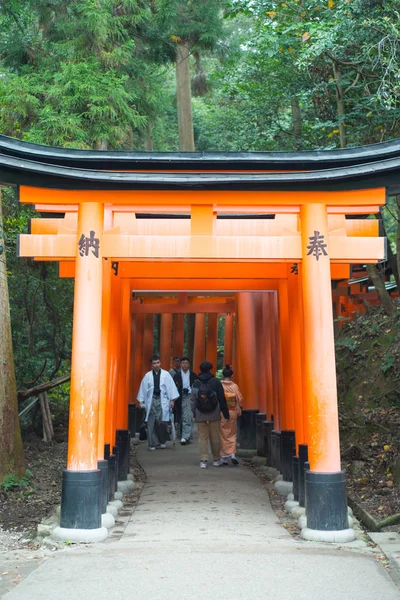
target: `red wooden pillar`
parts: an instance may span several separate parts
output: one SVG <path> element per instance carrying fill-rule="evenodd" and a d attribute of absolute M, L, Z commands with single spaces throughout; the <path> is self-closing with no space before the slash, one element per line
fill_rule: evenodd
<path fill-rule="evenodd" d="M 115 444 L 115 424 L 116 408 L 118 388 L 118 356 L 119 346 L 120 324 L 121 288 L 122 281 L 120 277 L 112 275 L 111 280 L 110 324 L 109 341 L 108 368 L 107 399 L 105 434 L 105 443 L 109 443 L 111 447 Z"/>
<path fill-rule="evenodd" d="M 238 348 L 240 359 L 240 377 L 245 409 L 257 409 L 259 406 L 259 402 L 257 382 L 256 338 L 255 331 L 255 326 L 253 296 L 251 292 L 241 292 L 237 294 L 237 301 L 239 317 L 239 337 L 240 347 Z"/>
<path fill-rule="evenodd" d="M 88 238 L 90 231 L 94 231 L 98 244 L 97 253 L 93 248 L 86 253 L 76 252 L 76 265 L 74 303 L 72 356 L 68 453 L 68 469 L 76 471 L 97 469 L 98 451 L 97 443 L 98 439 L 101 335 L 102 313 L 102 240 L 104 215 L 103 204 L 86 202 L 79 205 L 78 220 L 78 235 Z"/>
<path fill-rule="evenodd" d="M 306 341 L 304 346 L 305 362 L 305 383 L 308 413 L 308 456 L 311 469 L 305 472 L 305 480 L 307 525 L 301 532 L 302 537 L 309 540 L 336 541 L 339 534 L 341 542 L 348 542 L 355 539 L 354 529 L 349 528 L 348 519 L 345 473 L 341 469 L 337 394 L 330 265 L 329 231 L 326 206 L 322 204 L 301 205 L 302 266 L 304 326 Z"/>
<path fill-rule="evenodd" d="M 265 377 L 266 399 L 266 405 L 267 419 L 270 419 L 273 414 L 274 409 L 273 405 L 274 399 L 274 395 L 273 384 L 274 386 L 272 367 L 272 347 L 271 332 L 270 309 L 269 305 L 271 294 L 266 292 L 262 293 L 263 315 L 263 325 L 264 347 L 263 355 L 264 359 Z"/>
<path fill-rule="evenodd" d="M 279 308 L 279 330 L 280 352 L 280 377 L 282 393 L 282 430 L 290 430 L 294 429 L 294 411 L 293 392 L 292 369 L 289 316 L 288 293 L 288 287 L 287 280 L 281 279 L 279 282 L 279 292 L 278 296 Z"/>
<path fill-rule="evenodd" d="M 86 530 L 91 529 L 93 541 L 102 541 L 108 536 L 107 530 L 101 527 L 101 505 L 99 501 L 102 481 L 101 472 L 98 468 L 98 459 L 99 453 L 98 442 L 100 403 L 100 384 L 102 325 L 103 244 L 104 208 L 100 202 L 82 202 L 78 209 L 78 219 L 75 264 L 76 268 L 75 277 L 71 372 L 67 468 L 63 473 L 60 525 L 52 534 L 64 540 L 84 541 Z"/>
<path fill-rule="evenodd" d="M 266 413 L 267 404 L 266 393 L 266 377 L 265 344 L 265 328 L 263 312 L 263 295 L 260 291 L 253 294 L 255 322 L 256 348 L 257 356 L 256 355 L 257 365 L 257 378 L 259 401 L 259 408 L 260 412 Z"/>
<path fill-rule="evenodd" d="M 233 314 L 227 314 L 225 318 L 224 346 L 224 365 L 227 364 L 232 365 L 233 359 Z"/>
<path fill-rule="evenodd" d="M 195 319 L 194 349 L 193 366 L 193 370 L 198 373 L 199 370 L 199 366 L 205 359 L 205 313 L 197 313 Z"/>
<path fill-rule="evenodd" d="M 274 426 L 275 430 L 280 430 L 282 425 L 281 412 L 281 398 L 282 392 L 280 382 L 280 368 L 279 351 L 278 328 L 278 312 L 277 293 L 275 291 L 269 293 L 271 344 L 272 352 L 271 356 L 272 360 L 273 384 L 273 389 L 274 393 L 273 400 L 273 404 Z"/>
<path fill-rule="evenodd" d="M 308 432 L 308 418 L 307 395 L 307 389 L 305 373 L 305 343 L 306 345 L 304 326 L 303 301 L 303 288 L 302 267 L 299 263 L 299 276 L 298 280 L 299 298 L 300 327 L 301 361 L 302 387 L 303 420 L 303 433 L 304 443 L 308 444 L 309 437 Z"/>
<path fill-rule="evenodd" d="M 107 404 L 107 388 L 108 366 L 109 335 L 110 327 L 111 282 L 111 261 L 103 261 L 103 278 L 102 301 L 101 343 L 100 370 L 100 389 L 99 412 L 98 458 L 100 460 L 104 459 L 105 428 Z"/>
<path fill-rule="evenodd" d="M 160 349 L 161 367 L 168 371 L 171 367 L 171 348 L 172 326 L 172 314 L 165 313 L 161 315 L 160 340 Z"/>
<path fill-rule="evenodd" d="M 296 446 L 304 443 L 304 430 L 303 425 L 304 421 L 303 408 L 302 369 L 301 336 L 301 326 L 302 318 L 300 300 L 299 279 L 299 275 L 289 269 L 288 280 L 289 317 L 290 335 L 291 373 L 292 378 L 293 392 L 294 423 L 296 434 Z"/>
<path fill-rule="evenodd" d="M 121 320 L 119 342 L 118 373 L 118 383 L 116 421 L 116 429 L 128 429 L 128 391 L 127 382 L 128 356 L 130 345 L 130 303 L 131 297 L 129 280 L 123 278 L 122 282 L 121 315 Z"/>
<path fill-rule="evenodd" d="M 326 205 L 310 204 L 301 207 L 301 222 L 303 257 L 302 267 L 304 324 L 306 341 L 305 346 L 305 372 L 308 406 L 309 458 L 312 471 L 328 472 L 340 472 L 340 454 L 334 338 L 332 311 L 332 301 L 328 239 L 328 227 Z M 321 238 L 325 244 L 325 255 L 322 250 L 317 256 L 312 250 L 312 244 L 316 245 Z M 316 235 L 318 239 L 312 242 Z"/>
<path fill-rule="evenodd" d="M 218 330 L 218 313 L 209 313 L 208 316 L 207 341 L 206 348 L 206 360 L 210 362 L 213 366 L 214 373 L 216 372 L 217 364 L 217 352 Z"/>

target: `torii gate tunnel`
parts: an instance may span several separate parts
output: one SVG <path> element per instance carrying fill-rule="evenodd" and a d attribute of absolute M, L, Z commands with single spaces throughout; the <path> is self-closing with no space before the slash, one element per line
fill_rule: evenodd
<path fill-rule="evenodd" d="M 306 459 L 305 484 L 307 526 L 301 534 L 308 539 L 351 540 L 354 535 L 348 524 L 345 478 L 341 471 L 332 304 L 332 281 L 349 278 L 351 265 L 385 260 L 385 239 L 379 236 L 379 220 L 364 217 L 377 214 L 385 202 L 387 190 L 400 194 L 400 141 L 363 148 L 327 152 L 222 154 L 218 153 L 134 153 L 67 150 L 24 143 L 0 136 L 0 182 L 19 186 L 20 202 L 34 204 L 38 213 L 51 213 L 51 217 L 32 219 L 30 234 L 20 235 L 19 256 L 59 262 L 60 277 L 75 277 L 68 461 L 63 480 L 60 536 L 66 539 L 85 539 L 84 531 L 90 530 L 102 540 L 108 534 L 100 520 L 111 493 L 116 451 L 121 450 L 119 478 L 127 478 L 121 441 L 127 439 L 129 405 L 134 403 L 139 383 L 153 349 L 154 314 L 161 315 L 160 348 L 163 368 L 169 368 L 171 354 L 182 354 L 185 315 L 195 314 L 194 349 L 194 371 L 205 357 L 216 365 L 218 316 L 225 318 L 224 360 L 232 364 L 245 400 L 241 437 L 244 446 L 257 415 L 266 433 L 269 461 L 281 468 L 284 480 L 291 480 L 293 459 L 295 485 L 302 481 Z"/>

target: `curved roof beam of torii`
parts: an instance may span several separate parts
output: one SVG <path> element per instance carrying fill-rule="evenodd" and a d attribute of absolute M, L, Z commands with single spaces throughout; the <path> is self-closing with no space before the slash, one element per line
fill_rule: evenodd
<path fill-rule="evenodd" d="M 400 193 L 400 157 L 354 166 L 309 172 L 241 173 L 232 172 L 226 173 L 189 172 L 169 173 L 147 172 L 116 172 L 82 169 L 46 164 L 29 160 L 14 158 L 0 153 L 0 183 L 7 185 L 22 185 L 34 187 L 75 190 L 220 190 L 263 191 L 332 191 L 351 190 L 386 187 L 393 193 Z"/>
<path fill-rule="evenodd" d="M 0 135 L 0 153 L 7 156 L 50 164 L 80 168 L 84 167 L 96 170 L 110 169 L 116 171 L 129 169 L 172 170 L 170 169 L 207 171 L 216 169 L 247 170 L 271 170 L 275 169 L 292 170 L 319 170 L 363 164 L 400 157 L 400 139 L 361 147 L 320 151 L 322 150 L 290 153 L 284 152 L 198 152 L 192 153 L 170 152 L 134 152 L 81 150 L 47 146 L 30 143 Z"/>

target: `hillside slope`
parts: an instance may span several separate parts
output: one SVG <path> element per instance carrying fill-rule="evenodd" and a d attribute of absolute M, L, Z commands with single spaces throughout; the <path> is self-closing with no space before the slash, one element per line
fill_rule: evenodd
<path fill-rule="evenodd" d="M 377 520 L 400 512 L 400 332 L 400 316 L 392 319 L 384 315 L 381 308 L 375 308 L 351 322 L 337 323 L 336 344 L 339 407 L 342 453 L 342 467 L 346 469 L 349 495 L 355 500 Z"/>

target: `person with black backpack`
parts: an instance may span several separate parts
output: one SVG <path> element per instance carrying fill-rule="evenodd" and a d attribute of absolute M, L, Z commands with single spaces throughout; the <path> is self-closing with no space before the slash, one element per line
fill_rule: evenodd
<path fill-rule="evenodd" d="M 222 461 L 220 458 L 220 422 L 222 413 L 225 419 L 229 420 L 229 412 L 222 384 L 211 372 L 213 365 L 207 361 L 203 361 L 200 366 L 200 373 L 194 382 L 192 388 L 192 408 L 194 417 L 197 423 L 199 437 L 200 455 L 200 468 L 206 468 L 208 461 L 208 448 L 210 443 L 213 458 L 213 466 L 218 467 L 222 465 Z"/>

